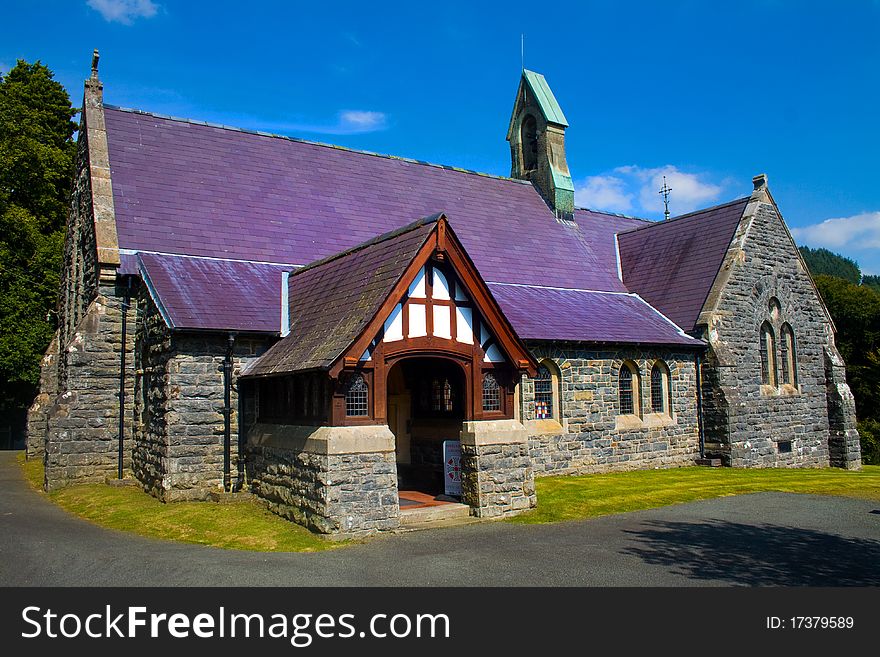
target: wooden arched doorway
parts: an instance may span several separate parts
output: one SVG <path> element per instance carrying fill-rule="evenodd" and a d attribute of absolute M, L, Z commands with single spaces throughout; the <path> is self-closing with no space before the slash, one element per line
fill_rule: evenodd
<path fill-rule="evenodd" d="M 462 423 L 467 417 L 469 385 L 465 370 L 455 359 L 441 357 L 417 356 L 399 360 L 389 368 L 387 379 L 387 410 L 388 426 L 395 435 L 399 490 L 417 491 L 433 497 L 444 494 L 443 451 L 443 440 L 459 440 Z"/>

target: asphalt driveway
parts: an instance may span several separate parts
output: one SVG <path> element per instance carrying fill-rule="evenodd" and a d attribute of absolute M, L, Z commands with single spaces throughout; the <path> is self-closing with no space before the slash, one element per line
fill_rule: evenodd
<path fill-rule="evenodd" d="M 880 503 L 837 497 L 767 493 L 730 497 L 583 521 L 537 526 L 523 526 L 494 522 L 384 536 L 353 546 L 320 553 L 262 553 L 231 551 L 155 540 L 97 527 L 62 510 L 28 487 L 12 452 L 0 452 L 0 586 L 340 586 L 500 586 L 513 585 L 642 586 L 795 585 L 828 586 L 880 586 Z"/>

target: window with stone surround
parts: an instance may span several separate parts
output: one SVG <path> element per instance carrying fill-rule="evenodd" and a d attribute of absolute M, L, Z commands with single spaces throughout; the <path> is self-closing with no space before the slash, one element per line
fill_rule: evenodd
<path fill-rule="evenodd" d="M 789 324 L 785 323 L 782 327 L 780 333 L 780 360 L 782 372 L 782 383 L 797 387 L 797 365 L 795 343 L 793 330 Z"/>
<path fill-rule="evenodd" d="M 618 379 L 619 415 L 640 415 L 639 400 L 639 392 L 640 388 L 638 371 L 635 364 L 627 361 L 622 364 L 619 371 Z"/>
<path fill-rule="evenodd" d="M 777 383 L 775 340 L 775 336 L 772 328 L 769 322 L 764 322 L 761 327 L 760 332 L 760 342 L 761 380 L 761 384 L 775 387 Z"/>
<path fill-rule="evenodd" d="M 665 363 L 661 361 L 656 361 L 652 367 L 650 380 L 651 388 L 651 411 L 654 413 L 670 413 L 670 392 L 671 388 L 669 370 Z"/>
<path fill-rule="evenodd" d="M 545 361 L 539 365 L 534 382 L 535 397 L 534 401 L 535 419 L 552 419 L 557 417 L 556 397 L 555 393 L 556 383 L 556 377 L 550 363 Z"/>
<path fill-rule="evenodd" d="M 351 380 L 346 390 L 345 401 L 346 399 L 346 415 L 350 417 L 362 417 L 368 415 L 368 396 L 369 391 L 366 381 L 362 375 L 356 374 Z"/>

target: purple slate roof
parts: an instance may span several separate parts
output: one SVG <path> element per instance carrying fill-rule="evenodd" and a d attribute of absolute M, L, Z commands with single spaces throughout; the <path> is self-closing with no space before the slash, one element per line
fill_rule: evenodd
<path fill-rule="evenodd" d="M 105 112 L 119 245 L 121 249 L 304 265 L 346 249 L 425 216 L 444 212 L 485 280 L 616 291 L 626 291 L 604 254 L 597 254 L 581 226 L 558 222 L 534 187 L 526 182 L 317 144 L 108 107 Z"/>
<path fill-rule="evenodd" d="M 636 293 L 678 325 L 688 331 L 693 329 L 726 254 L 749 199 L 743 198 L 721 205 L 621 233 L 618 237 L 624 281 L 628 289 Z"/>
<path fill-rule="evenodd" d="M 266 375 L 330 367 L 361 333 L 375 316 L 395 285 L 434 229 L 440 216 L 433 216 L 413 223 L 403 228 L 381 236 L 340 255 L 294 272 L 289 278 L 290 333 L 249 366 L 242 374 L 249 376 Z"/>
<path fill-rule="evenodd" d="M 656 344 L 695 347 L 703 347 L 702 342 L 684 334 L 680 329 L 636 295 L 625 293 L 612 293 L 502 284 L 489 284 L 493 295 L 519 336 L 525 340 L 577 341 L 630 344 Z M 543 313 L 535 309 L 552 308 L 553 313 Z"/>
<path fill-rule="evenodd" d="M 224 330 L 279 333 L 281 325 L 281 288 L 282 272 L 289 271 L 290 267 L 240 262 L 141 253 L 137 256 L 140 273 L 169 327 L 177 329 Z"/>

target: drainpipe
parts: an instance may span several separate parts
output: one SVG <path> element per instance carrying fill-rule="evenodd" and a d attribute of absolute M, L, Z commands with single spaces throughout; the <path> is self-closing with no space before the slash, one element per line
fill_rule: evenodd
<path fill-rule="evenodd" d="M 231 395 L 233 363 L 233 358 L 235 339 L 235 334 L 229 333 L 227 341 L 227 349 L 223 365 L 224 391 L 224 405 L 223 409 L 224 421 L 224 443 L 223 486 L 224 492 L 231 492 L 231 415 L 232 411 L 231 400 Z"/>
<path fill-rule="evenodd" d="M 697 404 L 697 417 L 699 440 L 699 451 L 701 460 L 705 457 L 704 451 L 705 443 L 705 439 L 703 421 L 703 410 L 702 380 L 701 365 L 702 361 L 699 352 L 694 357 L 696 372 Z"/>
<path fill-rule="evenodd" d="M 118 394 L 119 404 L 118 449 L 118 479 L 123 479 L 124 440 L 125 398 L 126 368 L 127 334 L 127 314 L 130 307 L 131 287 L 131 275 L 126 278 L 126 286 L 122 304 L 120 364 L 119 379 L 119 390 Z"/>

